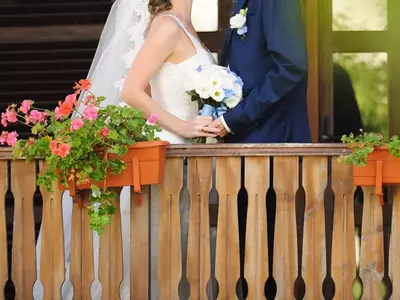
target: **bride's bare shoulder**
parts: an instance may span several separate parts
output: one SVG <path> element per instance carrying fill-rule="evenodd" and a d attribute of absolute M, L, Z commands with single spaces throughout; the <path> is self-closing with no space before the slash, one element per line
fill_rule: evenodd
<path fill-rule="evenodd" d="M 179 25 L 174 18 L 167 14 L 162 14 L 154 18 L 150 24 L 148 32 L 148 37 L 146 38 L 154 38 L 159 40 L 160 41 L 167 39 L 171 39 L 178 38 L 180 35 L 180 27 Z"/>

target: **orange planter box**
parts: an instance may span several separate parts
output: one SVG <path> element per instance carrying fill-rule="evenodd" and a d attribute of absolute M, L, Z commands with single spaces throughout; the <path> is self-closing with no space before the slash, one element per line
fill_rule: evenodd
<path fill-rule="evenodd" d="M 372 153 L 368 157 L 367 166 L 361 167 L 353 166 L 353 172 L 354 184 L 358 186 L 376 186 L 376 193 L 381 199 L 381 204 L 383 204 L 383 191 L 382 187 L 384 184 L 389 185 L 395 185 L 400 184 L 400 158 L 395 157 L 390 154 L 388 146 L 383 146 L 379 147 L 376 147 Z"/>
<path fill-rule="evenodd" d="M 121 157 L 121 160 L 126 163 L 127 167 L 124 171 L 117 175 L 108 175 L 106 182 L 107 187 L 114 187 L 133 186 L 135 192 L 140 193 L 141 186 L 146 185 L 160 184 L 163 180 L 166 150 L 169 143 L 165 141 L 153 141 L 149 142 L 138 142 L 133 146 L 129 146 L 127 154 Z M 76 185 L 74 181 L 70 181 L 69 184 L 70 196 L 75 196 L 76 190 L 83 190 L 90 189 L 91 183 Z M 100 187 L 104 187 L 104 182 L 96 182 L 95 184 Z M 67 188 L 60 184 L 60 190 L 66 190 Z M 110 153 L 109 158 L 114 157 Z"/>

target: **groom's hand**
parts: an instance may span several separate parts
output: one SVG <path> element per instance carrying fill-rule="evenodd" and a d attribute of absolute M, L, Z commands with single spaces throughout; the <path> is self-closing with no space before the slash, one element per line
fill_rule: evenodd
<path fill-rule="evenodd" d="M 215 120 L 209 125 L 207 126 L 212 127 L 219 129 L 220 131 L 218 135 L 219 137 L 223 137 L 227 135 L 228 133 L 228 132 L 221 120 L 221 118 L 220 117 Z"/>

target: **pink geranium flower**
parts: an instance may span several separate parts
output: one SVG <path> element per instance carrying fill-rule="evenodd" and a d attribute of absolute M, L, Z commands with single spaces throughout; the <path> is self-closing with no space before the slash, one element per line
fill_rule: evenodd
<path fill-rule="evenodd" d="M 96 119 L 98 115 L 98 109 L 94 107 L 85 107 L 83 111 L 83 117 L 86 119 L 91 121 Z"/>
<path fill-rule="evenodd" d="M 7 117 L 5 113 L 2 113 L 1 116 L 1 125 L 2 123 L 3 127 L 7 127 L 8 123 L 7 121 Z"/>
<path fill-rule="evenodd" d="M 29 122 L 36 123 L 41 123 L 45 122 L 47 114 L 48 113 L 37 111 L 39 110 L 32 110 L 30 113 L 28 118 L 26 118 Z"/>
<path fill-rule="evenodd" d="M 157 121 L 158 117 L 159 116 L 155 113 L 154 113 L 148 118 L 147 123 L 147 124 L 151 125 L 155 125 Z"/>
<path fill-rule="evenodd" d="M 7 122 L 12 123 L 18 122 L 17 121 L 17 114 L 15 110 L 13 109 L 9 110 L 8 109 L 5 113 L 5 117 L 7 121 Z"/>
<path fill-rule="evenodd" d="M 82 119 L 80 118 L 76 118 L 78 119 L 73 119 L 71 122 L 70 130 L 73 131 L 79 130 L 79 129 L 83 127 L 84 123 Z"/>
<path fill-rule="evenodd" d="M 24 100 L 21 105 L 20 107 L 20 111 L 25 114 L 27 114 L 29 110 L 30 110 L 33 103 L 33 101 L 31 100 Z"/>
<path fill-rule="evenodd" d="M 0 144 L 2 145 L 6 144 L 9 146 L 15 146 L 16 142 L 17 144 L 17 139 L 18 135 L 17 132 L 14 131 L 12 132 L 3 131 L 0 137 Z"/>
<path fill-rule="evenodd" d="M 60 108 L 58 107 L 56 107 L 55 112 L 56 118 L 57 120 L 61 120 L 62 119 L 62 115 L 60 111 Z"/>

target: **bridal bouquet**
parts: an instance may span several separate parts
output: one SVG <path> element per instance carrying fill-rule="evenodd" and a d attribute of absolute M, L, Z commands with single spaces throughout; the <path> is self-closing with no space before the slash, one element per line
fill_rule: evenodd
<path fill-rule="evenodd" d="M 211 116 L 215 119 L 226 113 L 229 109 L 234 108 L 242 99 L 243 82 L 241 78 L 231 71 L 228 68 L 216 65 L 209 65 L 205 66 L 200 66 L 191 74 L 186 90 L 193 100 L 199 102 L 200 111 L 200 115 L 205 116 Z"/>

